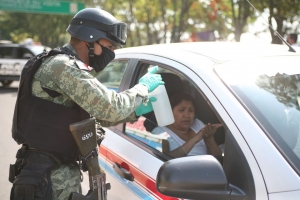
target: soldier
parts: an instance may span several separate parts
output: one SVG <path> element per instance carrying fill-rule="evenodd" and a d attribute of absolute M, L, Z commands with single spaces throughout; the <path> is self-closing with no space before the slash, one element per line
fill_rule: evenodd
<path fill-rule="evenodd" d="M 126 122 L 136 121 L 137 117 L 153 110 L 151 103 L 148 98 L 148 93 L 154 90 L 159 85 L 164 83 L 159 75 L 155 74 L 155 70 L 143 76 L 133 88 L 120 93 L 108 89 L 94 77 L 92 73 L 101 71 L 115 57 L 114 50 L 125 44 L 127 27 L 125 23 L 118 21 L 114 16 L 103 10 L 95 8 L 87 8 L 78 12 L 73 18 L 68 26 L 67 31 L 71 36 L 70 42 L 61 49 L 68 53 L 45 57 L 35 73 L 30 70 L 21 78 L 12 129 L 13 137 L 22 147 L 18 152 L 16 165 L 12 177 L 13 186 L 10 199 L 55 199 L 63 200 L 68 199 L 71 192 L 81 192 L 80 179 L 80 171 L 76 161 L 78 157 L 78 149 L 71 135 L 69 128 L 69 124 L 94 116 L 104 127 Z"/>

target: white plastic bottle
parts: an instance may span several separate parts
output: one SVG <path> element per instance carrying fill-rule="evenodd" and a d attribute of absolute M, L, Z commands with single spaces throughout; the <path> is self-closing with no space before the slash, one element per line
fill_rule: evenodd
<path fill-rule="evenodd" d="M 159 126 L 165 126 L 174 123 L 174 118 L 172 110 L 168 96 L 164 85 L 159 85 L 157 88 L 150 93 L 149 94 L 150 97 L 156 97 L 157 100 L 154 102 L 152 102 L 152 104 L 154 112 L 158 125 Z"/>

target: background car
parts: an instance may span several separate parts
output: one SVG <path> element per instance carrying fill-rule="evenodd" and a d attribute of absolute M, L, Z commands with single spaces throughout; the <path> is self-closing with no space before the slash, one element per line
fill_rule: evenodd
<path fill-rule="evenodd" d="M 112 89 L 121 92 L 135 85 L 151 66 L 159 66 L 158 72 L 164 80 L 168 95 L 178 91 L 182 91 L 190 94 L 196 99 L 198 111 L 196 116 L 205 123 L 221 123 L 224 127 L 215 133 L 215 139 L 223 152 L 222 162 L 209 155 L 205 155 L 185 157 L 175 159 L 162 152 L 162 141 L 170 136 L 166 133 L 155 134 L 150 131 L 157 125 L 153 112 L 142 116 L 133 124 L 126 123 L 113 127 L 105 128 L 106 136 L 99 149 L 99 163 L 106 172 L 108 181 L 112 187 L 108 192 L 108 199 L 112 200 L 127 199 L 208 199 L 265 200 L 298 199 L 300 195 L 300 139 L 299 135 L 300 115 L 299 109 L 300 101 L 300 70 L 298 66 L 300 62 L 300 54 L 288 52 L 288 47 L 283 45 L 265 45 L 215 42 L 217 43 L 183 43 L 156 45 L 128 48 L 117 50 L 115 59 L 98 75 L 98 79 Z"/>
<path fill-rule="evenodd" d="M 3 86 L 8 86 L 14 81 L 18 81 L 20 78 L 21 72 L 23 67 L 27 61 L 29 59 L 32 57 L 41 53 L 45 50 L 50 50 L 50 48 L 42 45 L 30 44 L 15 44 L 7 42 L 0 42 L 0 82 L 1 82 Z"/>

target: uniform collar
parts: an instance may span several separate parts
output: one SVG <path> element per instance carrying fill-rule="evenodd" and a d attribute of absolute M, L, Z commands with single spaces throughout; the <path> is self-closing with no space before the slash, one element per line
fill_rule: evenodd
<path fill-rule="evenodd" d="M 63 47 L 67 47 L 69 49 L 75 54 L 78 56 L 78 55 L 74 48 L 73 47 L 70 43 L 66 43 Z"/>

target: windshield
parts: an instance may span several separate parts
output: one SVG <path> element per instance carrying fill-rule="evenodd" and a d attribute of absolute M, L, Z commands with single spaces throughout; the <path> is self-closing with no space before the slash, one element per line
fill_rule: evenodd
<path fill-rule="evenodd" d="M 235 93 L 243 103 L 250 111 L 265 130 L 268 135 L 275 143 L 279 149 L 291 163 L 295 167 L 300 171 L 300 136 L 299 132 L 300 120 L 300 113 L 299 109 L 300 101 L 300 68 L 296 66 L 300 63 L 299 57 L 281 57 L 277 58 L 269 58 L 257 61 L 252 61 L 249 63 L 241 65 L 241 63 L 237 64 L 232 63 L 226 70 L 216 70 L 220 76 Z"/>

